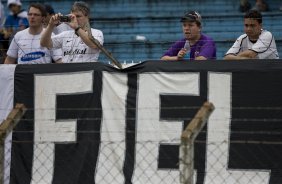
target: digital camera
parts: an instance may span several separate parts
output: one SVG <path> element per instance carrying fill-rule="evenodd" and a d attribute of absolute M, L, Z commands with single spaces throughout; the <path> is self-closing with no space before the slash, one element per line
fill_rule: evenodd
<path fill-rule="evenodd" d="M 59 18 L 60 22 L 71 22 L 71 20 L 70 16 L 65 15 L 61 15 Z"/>

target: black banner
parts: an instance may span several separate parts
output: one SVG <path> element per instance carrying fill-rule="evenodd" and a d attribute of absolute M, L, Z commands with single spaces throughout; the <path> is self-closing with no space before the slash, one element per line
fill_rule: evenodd
<path fill-rule="evenodd" d="M 212 183 L 237 183 L 280 184 L 282 180 L 282 94 L 282 63 L 275 61 L 262 61 L 230 62 L 221 61 L 195 62 L 171 62 L 149 61 L 123 70 L 119 70 L 107 65 L 99 63 L 66 64 L 60 65 L 49 64 L 43 65 L 17 65 L 15 72 L 15 84 L 14 103 L 23 103 L 27 106 L 28 110 L 24 118 L 18 125 L 13 133 L 12 155 L 10 173 L 10 183 L 15 184 L 31 183 L 74 184 L 81 183 L 85 184 L 118 183 L 179 183 L 179 148 L 181 132 L 206 100 L 215 104 L 215 110 L 209 120 L 207 125 L 197 138 L 195 144 L 195 178 L 197 184 Z"/>

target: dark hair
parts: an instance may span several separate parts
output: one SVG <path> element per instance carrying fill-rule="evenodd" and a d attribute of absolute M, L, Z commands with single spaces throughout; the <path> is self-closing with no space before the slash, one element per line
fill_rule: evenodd
<path fill-rule="evenodd" d="M 74 2 L 73 6 L 72 4 L 71 12 L 77 11 L 81 11 L 85 16 L 89 16 L 90 12 L 90 10 L 89 5 L 85 2 L 81 1 L 78 1 Z"/>
<path fill-rule="evenodd" d="M 262 17 L 261 13 L 257 10 L 251 10 L 247 12 L 246 13 L 244 17 L 245 19 L 248 18 L 254 19 L 258 21 L 258 23 L 262 23 Z"/>
<path fill-rule="evenodd" d="M 52 6 L 48 4 L 44 4 L 46 12 L 47 13 L 51 15 L 54 15 L 55 13 L 55 12 Z"/>
<path fill-rule="evenodd" d="M 45 17 L 47 16 L 46 9 L 45 11 L 45 6 L 43 4 L 39 3 L 33 3 L 29 5 L 28 12 L 29 12 L 31 7 L 38 9 L 40 10 L 38 11 L 40 11 L 42 16 Z"/>

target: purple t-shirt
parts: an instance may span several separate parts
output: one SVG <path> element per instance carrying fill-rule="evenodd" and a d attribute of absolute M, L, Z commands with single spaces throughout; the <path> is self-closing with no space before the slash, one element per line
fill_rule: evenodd
<path fill-rule="evenodd" d="M 201 34 L 201 36 L 199 40 L 192 46 L 191 45 L 190 56 L 190 60 L 194 60 L 196 58 L 194 57 L 202 56 L 208 59 L 216 59 L 216 48 L 215 43 L 212 38 L 209 37 L 203 34 Z M 177 56 L 178 52 L 184 47 L 186 40 L 185 38 L 176 42 L 165 52 L 163 56 Z"/>

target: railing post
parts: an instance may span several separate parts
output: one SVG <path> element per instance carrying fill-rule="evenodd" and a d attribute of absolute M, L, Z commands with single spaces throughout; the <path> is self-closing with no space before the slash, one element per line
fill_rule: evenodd
<path fill-rule="evenodd" d="M 195 139 L 206 123 L 207 120 L 214 109 L 213 103 L 205 102 L 195 116 L 190 122 L 182 133 L 181 138 L 181 143 L 179 152 L 180 174 L 180 183 L 183 184 L 194 184 L 194 176 L 193 178 L 194 172 L 194 141 Z"/>
<path fill-rule="evenodd" d="M 26 111 L 26 107 L 22 104 L 16 104 L 15 108 L 11 111 L 6 119 L 0 125 L 0 184 L 3 184 L 4 182 L 4 169 L 5 171 L 4 165 L 5 147 L 5 140 L 6 136 L 10 133 L 20 120 L 25 113 Z"/>

